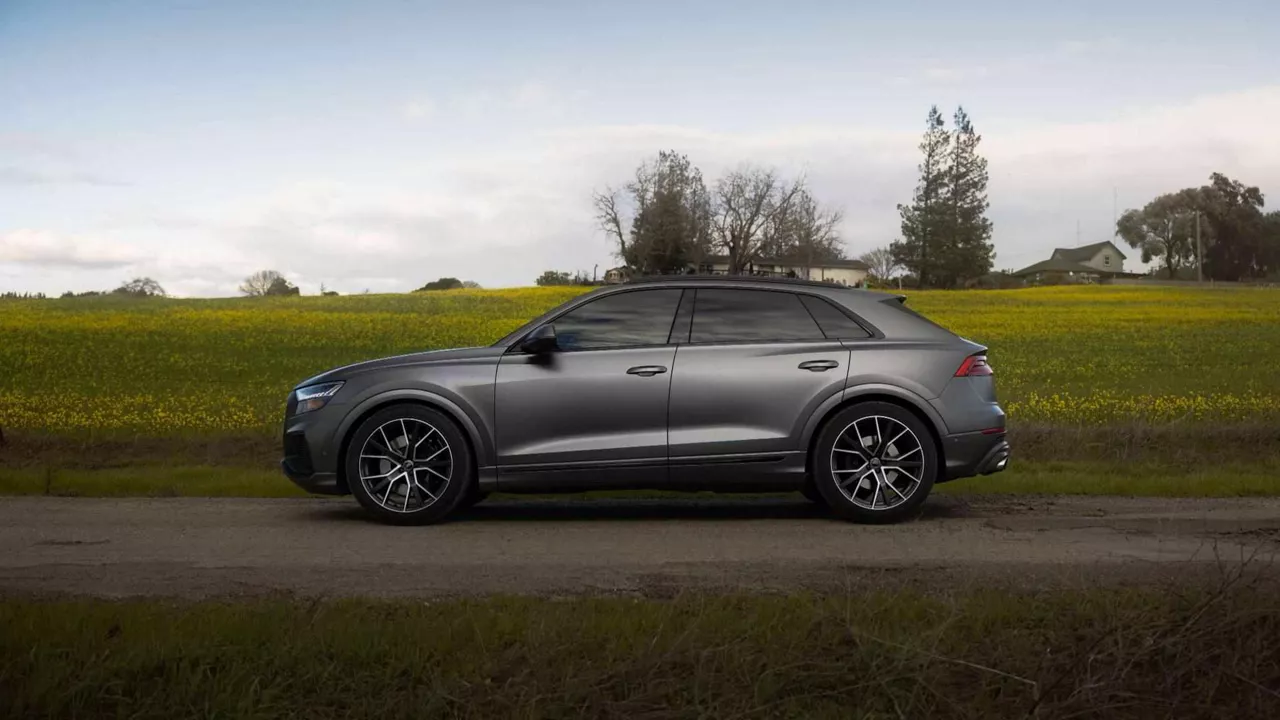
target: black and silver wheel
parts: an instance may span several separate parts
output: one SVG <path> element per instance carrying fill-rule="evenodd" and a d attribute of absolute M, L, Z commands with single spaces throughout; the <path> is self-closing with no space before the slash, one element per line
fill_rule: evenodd
<path fill-rule="evenodd" d="M 868 402 L 854 405 L 838 414 L 825 426 L 815 449 L 814 465 L 816 486 L 831 508 L 844 517 L 860 522 L 892 522 L 903 518 L 915 511 L 931 491 L 938 468 L 938 453 L 929 431 L 914 414 L 896 405 L 882 402 Z"/>
<path fill-rule="evenodd" d="M 456 508 L 468 493 L 473 482 L 470 457 L 464 436 L 453 421 L 437 411 L 419 405 L 408 404 L 389 407 L 375 413 L 358 426 L 347 448 L 346 477 L 353 494 L 364 508 L 381 521 L 396 524 L 427 524 L 441 520 Z"/>

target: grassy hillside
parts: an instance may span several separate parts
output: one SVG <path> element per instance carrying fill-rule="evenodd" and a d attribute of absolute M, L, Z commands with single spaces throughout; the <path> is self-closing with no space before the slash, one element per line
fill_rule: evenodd
<path fill-rule="evenodd" d="M 286 393 L 298 380 L 334 366 L 393 353 L 490 343 L 529 318 L 577 293 L 578 289 L 543 288 L 493 291 L 455 291 L 410 295 L 209 300 L 134 300 L 119 298 L 0 302 L 0 427 L 28 436 L 159 437 L 223 432 L 276 434 Z M 1268 423 L 1280 417 L 1280 291 L 1073 287 L 1010 291 L 909 293 L 909 305 L 955 331 L 990 347 L 1001 397 L 1014 423 L 1070 427 L 1104 424 Z"/>

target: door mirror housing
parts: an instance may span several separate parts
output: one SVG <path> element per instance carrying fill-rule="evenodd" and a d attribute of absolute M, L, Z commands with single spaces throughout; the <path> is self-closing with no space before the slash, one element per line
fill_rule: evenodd
<path fill-rule="evenodd" d="M 546 324 L 539 327 L 524 338 L 520 344 L 520 350 L 528 354 L 539 355 L 549 353 L 559 349 L 554 326 L 550 324 Z"/>

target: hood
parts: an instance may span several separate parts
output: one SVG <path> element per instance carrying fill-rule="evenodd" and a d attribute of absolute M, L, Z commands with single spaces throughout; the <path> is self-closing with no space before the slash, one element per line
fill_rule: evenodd
<path fill-rule="evenodd" d="M 347 379 L 356 374 L 392 367 L 419 364 L 430 365 L 451 362 L 491 358 L 495 360 L 503 354 L 505 347 L 482 347 L 451 349 L 421 352 L 382 358 L 359 362 L 329 370 L 298 383 L 295 388 Z"/>

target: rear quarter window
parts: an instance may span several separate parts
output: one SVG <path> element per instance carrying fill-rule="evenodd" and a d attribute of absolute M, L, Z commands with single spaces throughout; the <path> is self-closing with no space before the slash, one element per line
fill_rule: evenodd
<path fill-rule="evenodd" d="M 829 339 L 855 339 L 871 337 L 871 334 L 856 321 L 829 301 L 816 296 L 800 295 L 801 301 L 817 323 L 825 336 Z"/>

